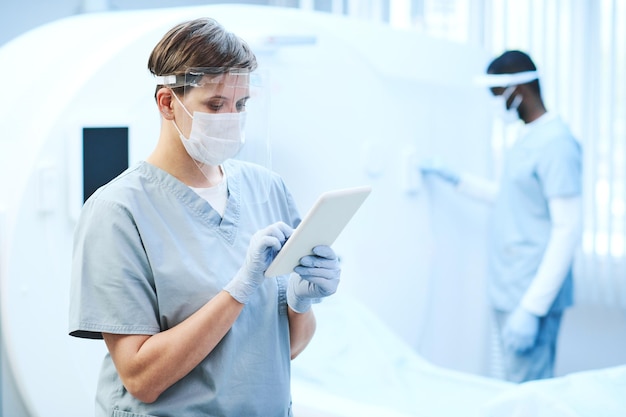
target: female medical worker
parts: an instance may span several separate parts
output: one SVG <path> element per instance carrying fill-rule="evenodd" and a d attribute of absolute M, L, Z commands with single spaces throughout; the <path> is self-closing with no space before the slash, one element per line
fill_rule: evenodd
<path fill-rule="evenodd" d="M 507 153 L 506 161 L 499 187 L 467 174 L 458 174 L 442 167 L 424 166 L 422 172 L 436 175 L 455 185 L 458 190 L 493 202 L 493 213 L 490 219 L 488 297 L 493 309 L 503 355 L 504 378 L 517 382 L 553 377 L 558 332 L 563 312 L 573 302 L 572 263 L 575 250 L 580 240 L 582 224 L 582 153 L 579 145 L 565 124 L 556 114 L 547 111 L 542 100 L 537 70 L 530 57 L 522 51 L 506 51 L 489 64 L 483 84 L 491 89 L 506 119 L 513 122 L 522 120 L 524 124 L 517 140 Z"/>
<path fill-rule="evenodd" d="M 181 23 L 168 31 L 152 52 L 147 66 L 157 78 L 156 103 L 162 118 L 160 137 L 152 154 L 95 192 L 85 204 L 75 232 L 70 313 L 70 335 L 87 338 L 104 338 L 108 351 L 102 366 L 97 389 L 96 417 L 291 416 L 290 379 L 290 360 L 299 354 L 311 339 L 316 328 L 311 303 L 336 291 L 340 273 L 336 255 L 328 245 L 314 248 L 314 255 L 304 257 L 292 275 L 266 279 L 264 271 L 300 220 L 293 201 L 282 180 L 264 167 L 232 159 L 243 143 L 242 130 L 251 86 L 250 77 L 258 64 L 248 45 L 213 20 L 205 18 Z"/>

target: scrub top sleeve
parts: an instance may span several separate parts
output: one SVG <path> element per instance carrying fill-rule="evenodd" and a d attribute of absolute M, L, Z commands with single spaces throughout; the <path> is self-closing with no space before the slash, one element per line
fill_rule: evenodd
<path fill-rule="evenodd" d="M 568 197 L 580 195 L 582 192 L 582 154 L 580 146 L 573 138 L 559 138 L 552 141 L 542 152 L 537 168 L 537 173 L 542 184 L 544 194 L 548 199 L 562 197 Z"/>
<path fill-rule="evenodd" d="M 102 332 L 121 334 L 154 334 L 160 331 L 157 300 L 149 264 L 133 217 L 127 209 L 120 205 L 110 201 L 94 199 L 86 203 L 75 232 L 73 257 L 70 308 L 70 335 L 87 338 L 102 338 Z"/>

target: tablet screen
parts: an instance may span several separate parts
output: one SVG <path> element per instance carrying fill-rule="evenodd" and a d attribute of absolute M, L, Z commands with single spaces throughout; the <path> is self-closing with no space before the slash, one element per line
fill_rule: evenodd
<path fill-rule="evenodd" d="M 301 258 L 312 253 L 312 248 L 319 245 L 332 245 L 341 232 L 371 192 L 371 187 L 366 186 L 329 191 L 322 194 L 284 245 L 266 271 L 264 276 L 271 277 L 292 273 Z"/>

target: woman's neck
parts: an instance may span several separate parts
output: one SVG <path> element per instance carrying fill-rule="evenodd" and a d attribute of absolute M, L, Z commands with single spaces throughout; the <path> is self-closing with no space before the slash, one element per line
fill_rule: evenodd
<path fill-rule="evenodd" d="M 162 135 L 159 140 L 156 147 L 145 161 L 167 172 L 188 186 L 199 188 L 207 188 L 219 184 L 223 178 L 223 173 L 220 166 L 203 165 L 191 158 L 180 141 L 180 138 L 175 138 L 170 136 L 166 137 Z"/>

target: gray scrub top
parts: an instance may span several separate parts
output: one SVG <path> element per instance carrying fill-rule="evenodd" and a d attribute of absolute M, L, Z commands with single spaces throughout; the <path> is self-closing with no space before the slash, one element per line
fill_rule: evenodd
<path fill-rule="evenodd" d="M 188 187 L 169 174 L 145 162 L 138 163 L 98 190 L 85 204 L 75 232 L 74 242 L 69 329 L 72 336 L 96 339 L 102 338 L 101 332 L 151 335 L 168 329 L 183 321 L 223 289 L 243 264 L 251 236 L 258 230 L 280 220 L 294 227 L 301 221 L 293 200 L 280 177 L 266 169 L 242 162 L 230 161 L 224 165 L 228 180 L 228 200 L 223 218 L 204 200 Z M 142 403 L 125 390 L 109 354 L 104 358 L 97 388 L 96 417 L 174 417 L 197 416 L 280 417 L 291 416 L 290 379 L 290 349 L 286 297 L 286 276 L 266 280 L 254 295 L 225 337 L 199 365 L 150 404 Z M 270 185 L 267 197 L 257 195 L 259 179 Z"/>
<path fill-rule="evenodd" d="M 582 191 L 582 154 L 580 146 L 560 118 L 554 117 L 535 126 L 530 126 L 526 134 L 519 138 L 508 152 L 500 190 L 496 200 L 490 226 L 488 294 L 494 308 L 504 311 L 511 311 L 518 305 L 537 272 L 549 240 L 552 224 L 549 213 L 548 200 L 552 198 L 579 196 Z M 549 311 L 560 311 L 573 304 L 571 266 L 563 285 Z"/>

